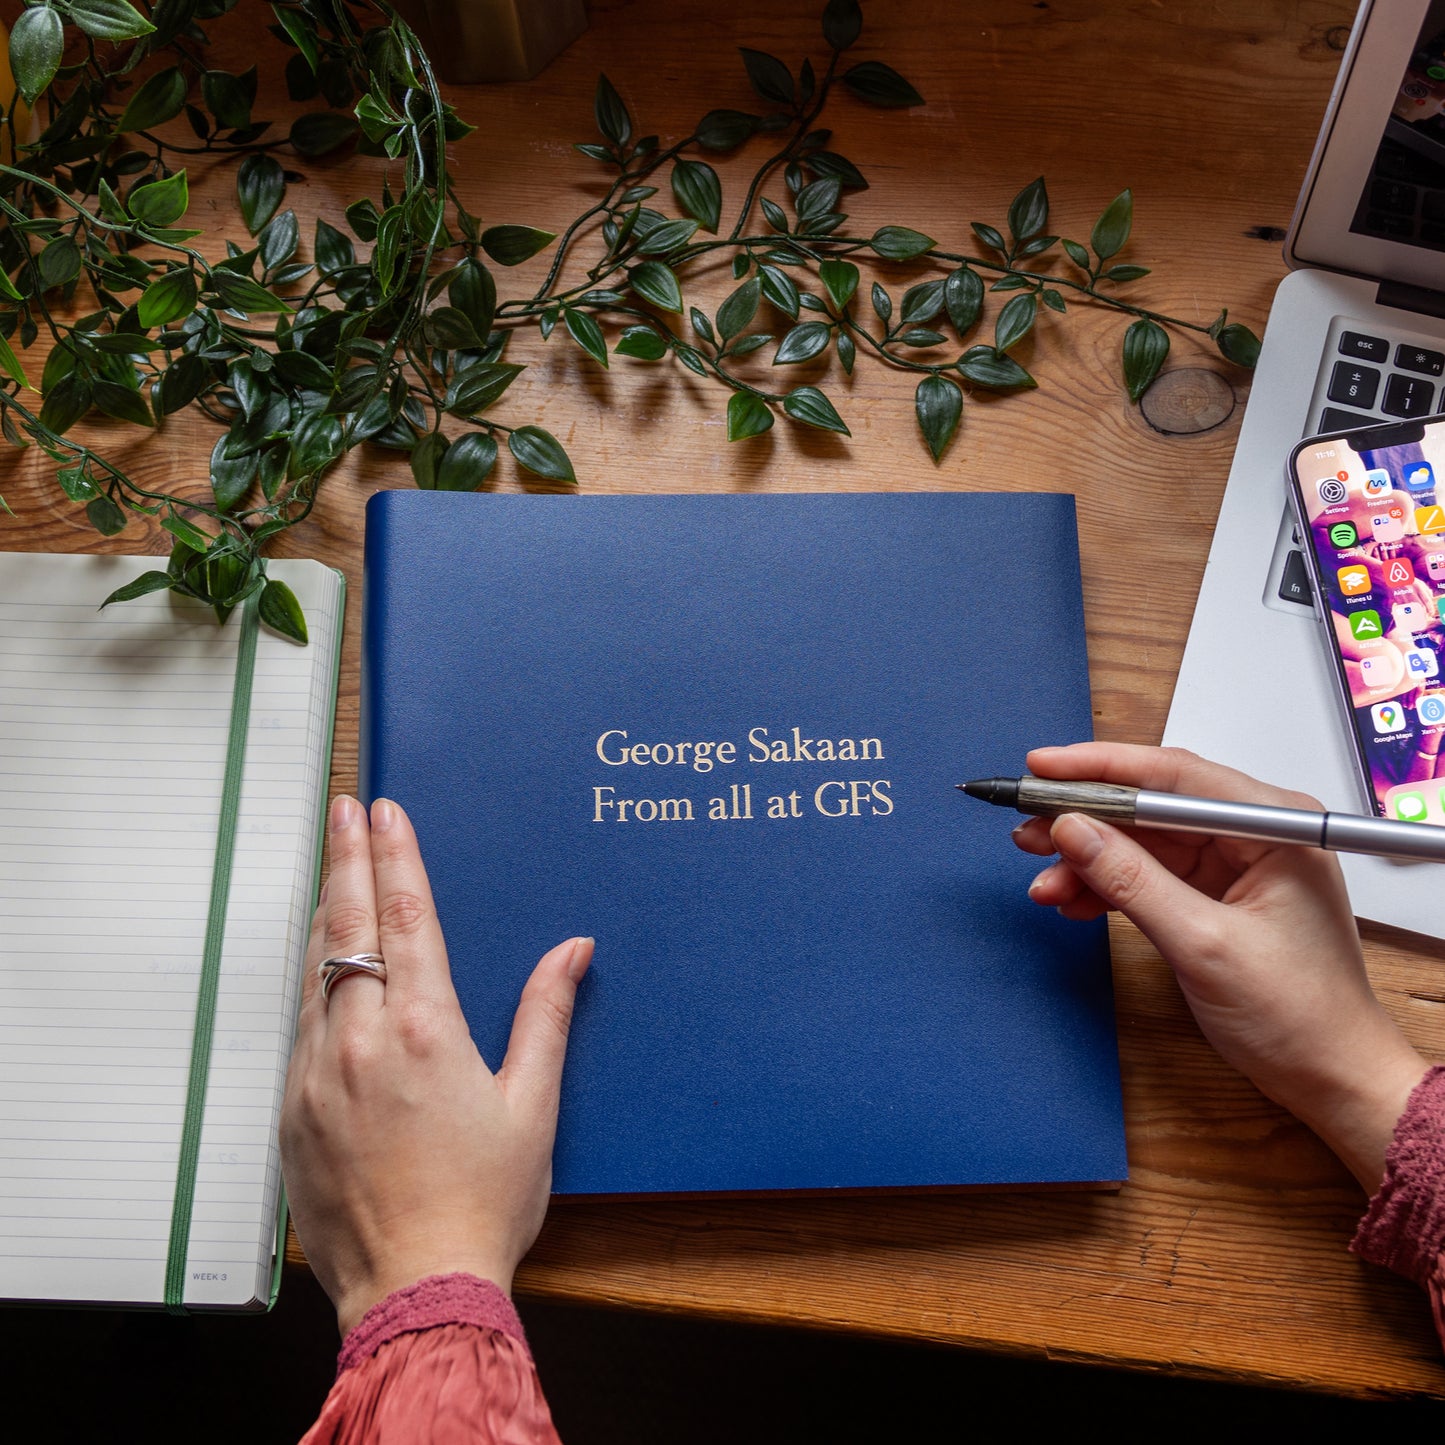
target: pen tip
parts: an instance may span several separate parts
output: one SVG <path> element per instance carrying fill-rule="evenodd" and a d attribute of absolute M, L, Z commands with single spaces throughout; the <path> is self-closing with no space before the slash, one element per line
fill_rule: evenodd
<path fill-rule="evenodd" d="M 1012 806 L 1017 802 L 1018 790 L 1018 779 L 994 777 L 983 779 L 976 779 L 954 786 L 969 796 L 1001 806 Z"/>

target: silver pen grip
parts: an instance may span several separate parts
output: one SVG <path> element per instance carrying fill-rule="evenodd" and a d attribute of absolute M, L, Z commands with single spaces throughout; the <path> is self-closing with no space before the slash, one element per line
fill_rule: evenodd
<path fill-rule="evenodd" d="M 1135 820 L 1140 825 L 1192 830 L 1216 836 L 1262 839 L 1318 847 L 1324 846 L 1323 827 L 1327 814 L 1266 805 L 1229 802 L 1141 790 L 1136 801 Z"/>
<path fill-rule="evenodd" d="M 1445 862 L 1445 827 L 1419 823 L 1367 818 L 1341 814 L 1325 814 L 1324 847 L 1332 850 L 1370 853 L 1400 859 Z"/>

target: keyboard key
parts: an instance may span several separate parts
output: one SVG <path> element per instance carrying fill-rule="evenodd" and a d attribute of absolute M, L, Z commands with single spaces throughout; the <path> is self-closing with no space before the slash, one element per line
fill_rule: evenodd
<path fill-rule="evenodd" d="M 1320 433 L 1334 433 L 1351 431 L 1363 428 L 1384 425 L 1384 421 L 1379 417 L 1351 412 L 1343 409 L 1326 407 L 1322 413 L 1318 429 Z"/>
<path fill-rule="evenodd" d="M 1390 348 L 1387 339 L 1351 331 L 1341 333 L 1338 349 L 1341 355 L 1369 361 L 1384 363 L 1388 360 Z"/>
<path fill-rule="evenodd" d="M 1365 408 L 1373 407 L 1379 389 L 1380 373 L 1373 368 L 1342 360 L 1335 363 L 1327 392 L 1329 401 Z"/>
<path fill-rule="evenodd" d="M 1285 567 L 1278 590 L 1279 597 L 1283 600 L 1307 606 L 1312 606 L 1312 590 L 1303 552 L 1291 550 L 1287 555 Z"/>
<path fill-rule="evenodd" d="M 1415 187 L 1401 182 L 1388 180 L 1376 180 L 1371 188 L 1370 204 L 1388 212 L 1409 216 L 1414 214 L 1418 198 L 1418 193 Z"/>
<path fill-rule="evenodd" d="M 1402 369 L 1431 376 L 1440 376 L 1445 369 L 1445 353 L 1402 344 L 1396 349 L 1395 364 Z"/>
<path fill-rule="evenodd" d="M 1418 378 L 1392 374 L 1388 379 L 1381 408 L 1392 416 L 1411 418 L 1428 414 L 1434 401 L 1435 389 L 1433 383 Z"/>

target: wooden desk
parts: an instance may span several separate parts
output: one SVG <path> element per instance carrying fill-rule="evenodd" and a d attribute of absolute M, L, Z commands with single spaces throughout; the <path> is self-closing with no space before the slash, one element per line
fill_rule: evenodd
<path fill-rule="evenodd" d="M 1364 1201 L 1344 1170 L 1314 1138 L 1222 1065 L 1198 1035 L 1165 966 L 1130 926 L 1112 931 L 1132 1179 L 1120 1193 L 557 1205 L 517 1284 L 523 1295 L 924 1339 L 979 1349 L 1346 1392 L 1445 1394 L 1445 1366 L 1420 1293 L 1344 1250 Z M 873 2 L 858 55 L 886 59 L 918 86 L 928 103 L 916 112 L 873 111 L 841 97 L 825 122 L 874 187 L 847 200 L 859 229 L 902 222 L 964 248 L 972 218 L 1001 225 L 1011 195 L 1037 174 L 1047 175 L 1057 229 L 1080 238 L 1119 189 L 1134 187 L 1137 229 L 1126 258 L 1156 267 L 1137 295 L 1164 312 L 1208 321 L 1221 305 L 1259 331 L 1283 268 L 1279 246 L 1353 15 L 1347 0 L 1176 0 L 1168 5 L 1076 0 L 919 0 L 905 8 Z M 917 440 L 910 378 L 862 366 L 851 384 L 831 372 L 826 383 L 852 426 L 851 441 L 779 423 L 764 439 L 727 446 L 722 395 L 678 368 L 648 370 L 619 358 L 605 374 L 563 336 L 522 338 L 511 358 L 532 363 L 507 400 L 507 419 L 540 422 L 564 440 L 585 490 L 1061 488 L 1078 494 L 1097 735 L 1153 743 L 1160 735 L 1248 383 L 1203 346 L 1177 338 L 1170 363 L 1224 374 L 1240 403 L 1226 423 L 1197 436 L 1161 437 L 1125 401 L 1117 375 L 1122 319 L 1080 307 L 1047 321 L 1019 352 L 1042 386 L 1024 398 L 970 401 L 958 439 L 936 469 Z M 707 108 L 751 104 L 735 46 L 817 56 L 821 1 L 597 0 L 589 32 L 533 84 L 454 91 L 459 110 L 481 130 L 454 148 L 468 206 L 490 223 L 522 221 L 557 229 L 585 205 L 596 173 L 569 142 L 592 139 L 591 96 L 599 69 L 611 76 L 645 131 L 680 137 Z M 404 463 L 369 453 L 329 480 L 317 516 L 287 541 L 288 550 L 343 566 L 352 582 L 333 787 L 355 786 L 362 503 L 378 487 L 411 484 Z M 1445 1056 L 1445 946 L 1371 927 L 1365 939 L 1375 985 L 1415 1044 Z M 78 550 L 165 550 L 137 526 L 109 545 L 63 500 L 32 454 L 7 460 L 5 545 Z M 202 480 L 213 433 L 185 420 L 128 453 L 155 478 L 174 478 L 178 456 Z M 352 163 L 307 166 L 288 196 L 310 238 L 310 213 L 334 214 L 351 196 Z M 192 210 L 231 211 L 229 167 Z M 745 162 L 722 161 L 725 198 L 740 193 Z M 501 279 L 512 296 L 540 272 L 536 262 Z M 721 267 L 708 291 L 713 307 L 729 286 Z M 498 485 L 516 485 L 504 455 Z"/>

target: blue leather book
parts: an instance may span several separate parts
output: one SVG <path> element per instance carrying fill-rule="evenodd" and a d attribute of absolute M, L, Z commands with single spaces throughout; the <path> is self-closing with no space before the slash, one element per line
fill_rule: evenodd
<path fill-rule="evenodd" d="M 1007 840 L 1012 819 L 955 791 L 964 778 L 1021 772 L 1027 746 L 1088 738 L 1092 729 L 1072 496 L 931 493 L 563 497 L 381 491 L 367 505 L 360 795 L 396 798 L 416 822 L 464 1010 L 484 1059 L 499 1066 L 522 983 L 541 952 L 569 935 L 595 934 L 598 948 L 574 1017 L 555 1158 L 554 1189 L 569 1194 L 1002 1186 L 1120 1181 L 1126 1172 L 1106 927 L 1064 921 L 1025 896 L 1038 865 Z"/>

